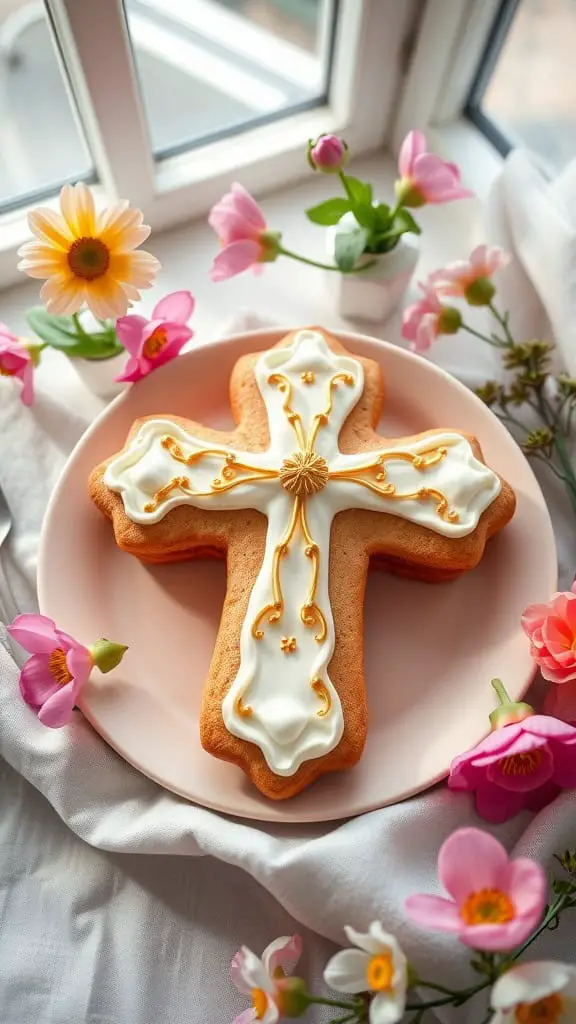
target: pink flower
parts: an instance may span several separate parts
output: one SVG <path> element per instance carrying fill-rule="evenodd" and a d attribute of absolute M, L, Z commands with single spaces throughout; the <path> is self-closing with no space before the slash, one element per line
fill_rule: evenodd
<path fill-rule="evenodd" d="M 139 315 L 129 315 L 119 318 L 116 323 L 116 331 L 118 338 L 130 355 L 123 372 L 115 379 L 120 382 L 136 382 L 177 356 L 186 342 L 193 336 L 193 331 L 186 325 L 194 310 L 195 300 L 189 291 L 184 290 L 168 294 L 157 303 L 152 312 L 151 321 Z"/>
<path fill-rule="evenodd" d="M 500 248 L 483 245 L 478 245 L 473 251 L 467 261 L 456 261 L 434 272 L 430 277 L 438 294 L 461 297 L 465 297 L 470 288 L 479 281 L 488 281 L 493 275 L 497 271 L 510 263 L 511 257 Z"/>
<path fill-rule="evenodd" d="M 290 937 L 282 937 L 275 940 L 267 946 L 260 959 L 244 945 L 235 955 L 230 966 L 231 980 L 240 992 L 251 997 L 253 1005 L 235 1018 L 234 1024 L 248 1024 L 253 1021 L 261 1021 L 265 1024 L 275 1024 L 280 1018 L 280 1010 L 278 1004 L 282 1002 L 282 982 L 292 972 L 300 957 L 302 949 L 302 939 L 297 935 Z"/>
<path fill-rule="evenodd" d="M 423 293 L 424 297 L 407 308 L 403 314 L 402 331 L 402 336 L 411 342 L 411 350 L 421 353 L 428 350 L 438 335 L 457 333 L 462 323 L 460 312 L 454 307 L 442 305 L 435 290 L 430 281 L 424 283 L 419 281 L 418 286 Z"/>
<path fill-rule="evenodd" d="M 475 828 L 464 828 L 456 831 L 442 845 L 438 859 L 438 877 L 451 899 L 425 894 L 416 894 L 407 898 L 405 906 L 410 918 L 427 929 L 455 933 L 462 943 L 474 949 L 503 952 L 514 949 L 529 936 L 541 920 L 546 900 L 547 885 L 545 872 L 539 864 L 526 858 L 509 859 L 504 847 L 491 835 Z"/>
<path fill-rule="evenodd" d="M 33 368 L 34 364 L 32 354 L 25 345 L 15 336 L 11 333 L 6 325 L 0 323 L 0 376 L 13 377 L 18 378 L 22 383 L 21 399 L 24 405 L 31 405 L 34 400 Z"/>
<path fill-rule="evenodd" d="M 345 142 L 337 136 L 323 133 L 315 142 L 310 141 L 308 147 L 308 161 L 313 169 L 327 173 L 336 173 L 344 167 L 348 158 L 348 148 Z"/>
<path fill-rule="evenodd" d="M 456 165 L 444 161 L 439 157 L 426 151 L 426 139 L 421 131 L 410 131 L 403 143 L 399 155 L 399 169 L 400 179 L 396 183 L 397 198 L 406 206 L 416 207 L 428 203 L 437 204 L 473 196 L 473 192 L 462 187 L 460 183 L 460 174 Z"/>
<path fill-rule="evenodd" d="M 240 184 L 234 183 L 230 191 L 212 209 L 208 218 L 210 226 L 215 230 L 221 241 L 223 248 L 213 262 L 210 274 L 211 280 L 218 282 L 239 274 L 251 267 L 256 274 L 261 271 L 260 263 L 275 261 L 279 251 L 279 235 L 269 231 L 263 213 L 254 199 Z"/>
<path fill-rule="evenodd" d="M 523 628 L 531 643 L 531 654 L 541 671 L 544 678 L 554 683 L 563 684 L 576 678 L 576 581 L 569 592 L 555 593 L 548 603 L 531 605 L 525 609 L 521 620 Z"/>
<path fill-rule="evenodd" d="M 32 655 L 25 664 L 20 675 L 20 690 L 25 701 L 36 713 L 42 724 L 54 728 L 66 725 L 70 720 L 79 692 L 89 676 L 94 663 L 90 651 L 67 634 L 56 628 L 54 621 L 43 615 L 23 614 L 16 617 L 8 631 L 13 639 Z"/>

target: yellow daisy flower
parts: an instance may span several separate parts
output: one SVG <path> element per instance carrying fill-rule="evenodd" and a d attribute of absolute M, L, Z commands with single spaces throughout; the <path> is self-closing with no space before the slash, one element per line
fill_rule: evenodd
<path fill-rule="evenodd" d="M 126 315 L 130 303 L 140 298 L 139 290 L 151 286 L 160 267 L 159 261 L 148 252 L 134 250 L 148 238 L 151 229 L 142 223 L 142 211 L 130 207 L 128 201 L 120 201 L 97 214 L 91 190 L 83 182 L 73 186 L 65 184 L 60 193 L 60 214 L 43 207 L 33 210 L 28 217 L 29 227 L 37 239 L 23 245 L 19 251 L 20 261 L 17 267 L 33 278 L 46 279 L 39 294 L 50 314 L 69 315 L 75 313 L 85 304 L 95 316 L 102 319 Z"/>

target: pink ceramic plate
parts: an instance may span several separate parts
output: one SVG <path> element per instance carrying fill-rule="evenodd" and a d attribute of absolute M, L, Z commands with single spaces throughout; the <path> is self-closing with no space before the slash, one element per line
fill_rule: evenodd
<path fill-rule="evenodd" d="M 392 803 L 426 788 L 444 776 L 453 757 L 485 736 L 494 697 L 489 684 L 492 676 L 501 675 L 514 698 L 522 696 L 533 675 L 528 643 L 520 628 L 520 613 L 528 603 L 547 599 L 556 586 L 556 557 L 552 528 L 541 491 L 521 451 L 490 411 L 460 383 L 429 363 L 390 345 L 355 334 L 338 334 L 350 351 L 376 359 L 383 370 L 387 393 L 382 434 L 412 434 L 428 428 L 453 427 L 478 435 L 488 463 L 513 485 L 519 501 L 514 521 L 492 541 L 479 567 L 456 582 L 433 585 L 404 580 L 375 571 L 370 574 L 365 603 L 365 671 L 370 707 L 369 738 L 360 764 L 352 770 L 323 778 L 298 797 L 280 803 L 264 799 L 236 767 L 212 758 L 200 746 L 197 722 L 201 691 L 210 660 L 226 586 L 225 563 L 207 561 L 147 567 L 115 547 L 111 526 L 87 499 L 86 484 L 90 469 L 123 446 L 127 432 L 136 416 L 172 412 L 222 429 L 232 426 L 228 402 L 228 376 L 239 355 L 272 346 L 286 331 L 265 329 L 195 349 L 129 389 L 105 410 L 74 451 L 50 504 L 41 546 L 39 584 L 41 609 L 72 634 L 86 641 L 105 635 L 131 646 L 120 668 L 106 677 L 96 672 L 82 695 L 81 708 L 100 735 L 131 764 L 166 788 L 210 808 L 247 818 L 291 822 L 339 819 Z"/>

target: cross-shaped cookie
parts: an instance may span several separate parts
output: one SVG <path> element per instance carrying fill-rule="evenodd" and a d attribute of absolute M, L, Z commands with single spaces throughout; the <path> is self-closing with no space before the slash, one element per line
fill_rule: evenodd
<path fill-rule="evenodd" d="M 484 464 L 477 440 L 454 430 L 431 431 L 412 437 L 388 439 L 375 434 L 384 396 L 381 374 L 376 362 L 350 356 L 337 340 L 319 329 L 297 330 L 269 351 L 240 359 L 231 378 L 231 401 L 238 428 L 227 435 L 173 416 L 148 417 L 135 423 L 124 449 L 93 472 L 90 486 L 92 498 L 113 521 L 118 545 L 148 562 L 227 554 L 228 588 L 201 713 L 201 739 L 208 752 L 242 766 L 262 792 L 273 798 L 290 797 L 323 772 L 353 765 L 359 757 L 365 741 L 367 714 L 363 675 L 362 610 L 366 575 L 370 560 L 417 579 L 449 579 L 478 564 L 487 539 L 510 519 L 516 503 L 511 488 Z M 400 640 L 387 636 L 383 619 L 383 646 Z"/>

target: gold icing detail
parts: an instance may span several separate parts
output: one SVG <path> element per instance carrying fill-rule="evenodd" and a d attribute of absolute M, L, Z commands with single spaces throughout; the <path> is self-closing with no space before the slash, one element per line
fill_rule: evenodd
<path fill-rule="evenodd" d="M 330 380 L 328 384 L 326 406 L 324 410 L 314 416 L 310 433 L 306 445 L 307 450 L 312 451 L 320 428 L 328 424 L 330 415 L 333 407 L 333 393 L 338 383 L 342 383 L 348 386 L 353 386 L 355 382 L 353 375 L 345 372 L 341 372 L 334 375 Z"/>
<path fill-rule="evenodd" d="M 300 376 L 303 383 L 307 385 L 315 383 L 315 373 L 312 371 L 303 371 Z"/>
<path fill-rule="evenodd" d="M 273 601 L 259 611 L 251 627 L 252 636 L 259 641 L 263 638 L 264 632 L 260 627 L 263 621 L 268 615 L 268 625 L 274 625 L 281 619 L 284 609 L 284 600 L 281 586 L 280 573 L 280 560 L 289 554 L 289 545 L 294 535 L 298 524 L 302 499 L 297 496 L 294 500 L 290 521 L 284 535 L 278 545 L 274 548 L 272 570 L 272 579 Z"/>
<path fill-rule="evenodd" d="M 327 633 L 327 622 L 315 599 L 318 581 L 320 560 L 320 550 L 318 545 L 313 539 L 310 533 L 306 516 L 304 503 L 300 515 L 300 523 L 306 546 L 304 550 L 305 556 L 312 560 L 312 580 L 306 600 L 300 611 L 300 619 L 307 628 L 313 628 L 319 626 L 319 632 L 315 634 L 316 641 L 320 643 L 325 640 Z"/>
<path fill-rule="evenodd" d="M 252 707 L 243 703 L 243 695 L 239 694 L 236 698 L 234 702 L 234 709 L 237 714 L 241 717 L 251 717 L 253 713 Z"/>
<path fill-rule="evenodd" d="M 329 692 L 324 682 L 320 678 L 316 678 L 311 681 L 311 687 L 323 703 L 323 707 L 316 712 L 317 717 L 325 717 L 330 712 L 332 704 L 332 700 Z"/>
<path fill-rule="evenodd" d="M 321 491 L 325 487 L 329 474 L 328 465 L 324 458 L 311 451 L 298 451 L 284 459 L 280 471 L 280 481 L 285 490 L 292 494 L 304 497 Z"/>
<path fill-rule="evenodd" d="M 281 651 L 287 654 L 293 653 L 297 647 L 297 641 L 295 637 L 281 637 L 280 647 Z"/>
<path fill-rule="evenodd" d="M 188 478 L 184 477 L 175 477 L 167 484 L 155 492 L 154 496 L 151 502 L 147 503 L 144 507 L 144 511 L 147 513 L 155 512 L 160 505 L 169 498 L 172 493 L 176 490 L 182 490 L 186 493 L 192 493 L 190 489 L 190 482 Z"/>
<path fill-rule="evenodd" d="M 285 396 L 282 409 L 286 416 L 295 433 L 299 447 L 302 449 L 306 448 L 304 432 L 300 415 L 293 410 L 291 406 L 293 389 L 290 380 L 282 374 L 277 373 L 271 375 L 268 379 L 268 384 L 277 387 L 280 392 Z"/>
<path fill-rule="evenodd" d="M 350 470 L 331 471 L 328 479 L 337 480 L 344 480 L 358 484 L 378 495 L 393 500 L 415 500 L 424 501 L 433 500 L 437 502 L 436 512 L 439 517 L 450 523 L 459 523 L 459 513 L 449 507 L 448 500 L 442 492 L 434 488 L 423 487 L 406 494 L 397 493 L 396 486 L 387 480 L 387 472 L 384 464 L 389 461 L 403 461 L 411 463 L 414 469 L 423 472 L 445 459 L 448 449 L 444 445 L 416 454 L 399 450 L 380 454 L 373 461 Z M 372 474 L 373 479 L 363 479 L 365 474 Z"/>

